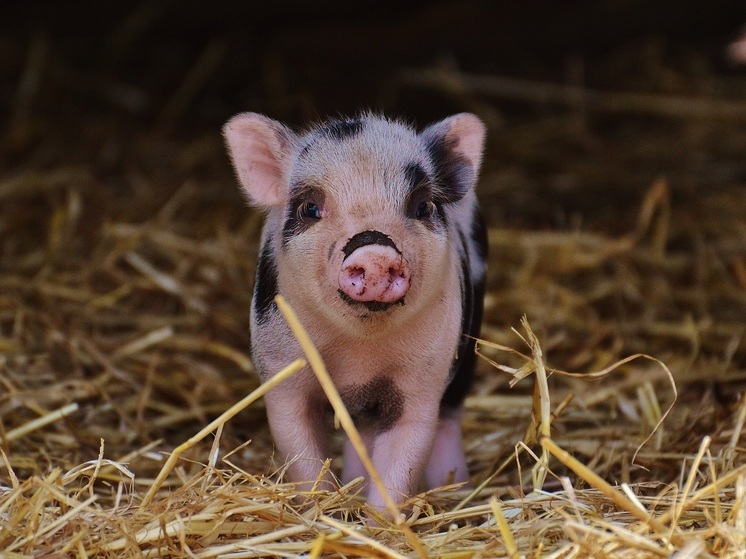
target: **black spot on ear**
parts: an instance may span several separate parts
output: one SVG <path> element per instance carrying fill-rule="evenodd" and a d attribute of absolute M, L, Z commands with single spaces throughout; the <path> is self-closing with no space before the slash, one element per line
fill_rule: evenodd
<path fill-rule="evenodd" d="M 426 146 L 436 172 L 436 183 L 445 203 L 451 203 L 459 201 L 469 191 L 476 179 L 473 167 L 467 159 L 453 151 L 455 139 L 450 140 L 446 137 L 437 137 L 429 141 Z"/>
<path fill-rule="evenodd" d="M 277 306 L 274 299 L 278 292 L 278 283 L 276 262 L 274 254 L 269 242 L 265 240 L 261 248 L 258 260 L 254 288 L 253 301 L 254 311 L 256 314 L 257 323 L 261 324 L 265 323 L 269 318 L 269 314 L 277 310 Z"/>
<path fill-rule="evenodd" d="M 322 125 L 321 130 L 323 133 L 334 139 L 339 141 L 353 137 L 359 134 L 363 128 L 363 122 L 358 119 L 347 119 L 343 120 L 334 120 Z"/>
<path fill-rule="evenodd" d="M 474 283 L 471 276 L 466 239 L 460 233 L 461 247 L 461 279 L 462 313 L 461 337 L 457 351 L 457 358 L 453 362 L 451 368 L 451 380 L 446 389 L 440 403 L 440 415 L 445 416 L 459 408 L 471 387 L 474 379 L 474 370 L 476 365 L 475 342 L 474 338 L 479 337 L 483 313 L 483 303 L 485 286 L 482 281 Z"/>

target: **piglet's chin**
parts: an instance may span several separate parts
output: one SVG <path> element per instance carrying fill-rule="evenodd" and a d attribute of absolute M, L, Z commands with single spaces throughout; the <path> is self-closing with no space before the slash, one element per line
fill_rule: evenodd
<path fill-rule="evenodd" d="M 405 299 L 403 297 L 394 302 L 366 301 L 358 301 L 351 298 L 347 294 L 340 290 L 339 293 L 340 298 L 350 306 L 363 308 L 369 311 L 378 313 L 396 308 L 405 304 Z M 367 314 L 364 318 L 368 318 Z"/>

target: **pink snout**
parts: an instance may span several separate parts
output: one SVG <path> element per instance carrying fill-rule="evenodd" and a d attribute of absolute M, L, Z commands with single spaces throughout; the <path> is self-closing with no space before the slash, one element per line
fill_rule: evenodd
<path fill-rule="evenodd" d="M 411 274 L 407 261 L 392 247 L 376 244 L 371 244 L 356 248 L 342 263 L 342 267 L 339 273 L 338 280 L 341 291 L 353 300 L 361 302 L 371 302 L 394 303 L 402 299 L 409 289 Z"/>

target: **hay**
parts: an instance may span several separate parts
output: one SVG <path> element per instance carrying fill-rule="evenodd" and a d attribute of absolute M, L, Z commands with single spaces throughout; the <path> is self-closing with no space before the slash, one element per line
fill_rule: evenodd
<path fill-rule="evenodd" d="M 442 556 L 580 557 L 697 556 L 739 557 L 746 544 L 746 471 L 741 444 L 746 408 L 743 395 L 704 435 L 682 429 L 708 412 L 706 395 L 690 394 L 674 406 L 675 392 L 663 363 L 648 368 L 643 359 L 608 363 L 622 349 L 597 337 L 575 347 L 565 359 L 594 381 L 593 388 L 546 365 L 540 339 L 524 319 L 523 332 L 503 343 L 479 342 L 479 352 L 498 369 L 482 368 L 477 393 L 468 398 L 464 423 L 476 490 L 452 488 L 414 496 L 401 506 L 406 515 L 377 516 L 381 527 L 367 526 L 360 519 L 374 514 L 359 497 L 362 479 L 331 493 L 312 489 L 300 502 L 292 485 L 282 482 L 282 465 L 268 466 L 269 445 L 262 425 L 264 443 L 233 446 L 225 437 L 227 418 L 222 416 L 178 448 L 162 441 L 146 442 L 153 422 L 176 433 L 188 432 L 238 398 L 219 375 L 209 376 L 216 368 L 231 367 L 242 374 L 253 372 L 243 350 L 192 330 L 210 313 L 220 282 L 194 271 L 209 261 L 216 268 L 231 259 L 240 242 L 232 234 L 202 241 L 179 238 L 170 225 L 162 232 L 151 222 L 136 226 L 105 225 L 100 243 L 110 245 L 99 266 L 119 282 L 87 283 L 81 280 L 102 271 L 52 272 L 24 280 L 5 271 L 0 281 L 16 295 L 3 297 L 4 352 L 1 373 L 7 392 L 2 401 L 4 486 L 0 498 L 0 543 L 7 557 L 28 557 L 46 553 L 78 556 L 157 557 L 363 556 L 367 557 Z M 521 253 L 531 259 L 532 273 L 516 267 L 514 273 L 548 294 L 546 275 L 597 274 L 589 299 L 613 288 L 614 280 L 595 270 L 634 260 L 651 263 L 662 273 L 676 274 L 680 265 L 645 236 L 656 212 L 644 206 L 636 232 L 621 238 L 572 233 L 491 232 L 491 246 L 500 259 Z M 727 387 L 745 376 L 727 365 L 743 354 L 741 325 L 728 332 L 724 325 L 696 325 L 686 317 L 663 328 L 654 322 L 636 331 L 655 347 L 665 347 L 671 339 L 691 342 L 691 350 L 666 354 L 681 391 L 704 361 L 715 373 L 709 380 Z M 566 328 L 582 328 L 583 299 L 559 283 L 551 285 L 555 305 Z M 540 379 L 532 396 L 494 390 L 508 378 L 520 388 L 532 374 Z M 552 321 L 540 320 L 552 352 L 562 355 L 567 336 L 551 332 Z M 155 313 L 152 306 L 128 315 L 125 309 L 159 301 L 166 307 Z M 221 315 L 215 320 L 229 331 L 240 330 L 230 318 Z M 491 292 L 487 316 L 493 316 L 500 294 Z M 586 331 L 608 328 L 601 317 Z M 210 446 L 199 439 L 219 428 Z M 486 337 L 507 338 L 488 326 Z M 604 378 L 587 371 L 602 365 Z M 164 466 L 162 452 L 172 455 Z"/>

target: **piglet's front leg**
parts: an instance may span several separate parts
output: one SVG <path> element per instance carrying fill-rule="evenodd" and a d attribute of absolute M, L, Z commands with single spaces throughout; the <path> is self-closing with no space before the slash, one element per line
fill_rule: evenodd
<path fill-rule="evenodd" d="M 287 387 L 277 387 L 266 395 L 267 414 L 273 437 L 280 454 L 280 459 L 288 464 L 289 476 L 292 481 L 297 483 L 300 490 L 310 489 L 319 477 L 324 462 L 329 455 L 326 443 L 326 435 L 324 431 L 324 420 L 323 405 L 310 399 L 307 393 L 292 386 Z M 328 472 L 320 488 L 325 489 L 332 489 L 334 485 Z"/>
<path fill-rule="evenodd" d="M 425 472 L 425 480 L 428 489 L 432 489 L 453 483 L 465 483 L 468 487 L 469 478 L 464 449 L 460 419 L 460 410 L 450 410 L 445 414 L 441 414 L 438 424 L 432 449 Z"/>
<path fill-rule="evenodd" d="M 374 440 L 372 461 L 381 476 L 383 483 L 396 503 L 415 493 L 422 473 L 431 451 L 437 423 L 438 406 L 437 402 L 408 403 L 408 408 L 393 426 L 377 435 Z M 371 484 L 368 497 L 369 503 L 381 511 L 385 508 L 383 497 L 377 486 Z"/>

